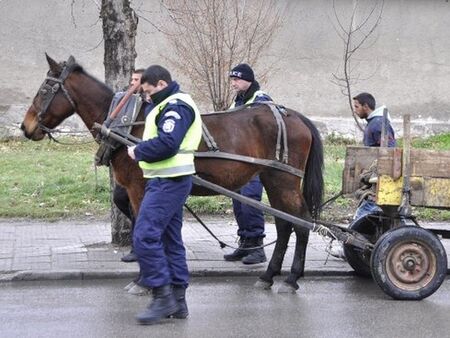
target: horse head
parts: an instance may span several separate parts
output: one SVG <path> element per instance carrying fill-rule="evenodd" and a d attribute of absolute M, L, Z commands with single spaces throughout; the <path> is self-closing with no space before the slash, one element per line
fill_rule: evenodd
<path fill-rule="evenodd" d="M 26 113 L 21 126 L 25 136 L 30 139 L 37 141 L 42 139 L 64 120 L 76 112 L 76 104 L 69 93 L 65 86 L 65 82 L 73 70 L 77 65 L 73 56 L 70 56 L 68 60 L 64 62 L 58 63 L 46 54 L 47 61 L 49 65 L 49 69 L 45 78 Z"/>

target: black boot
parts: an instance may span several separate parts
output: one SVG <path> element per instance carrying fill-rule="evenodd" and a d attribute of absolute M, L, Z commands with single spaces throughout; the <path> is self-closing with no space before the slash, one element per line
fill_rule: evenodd
<path fill-rule="evenodd" d="M 137 261 L 137 256 L 132 249 L 129 253 L 121 258 L 121 261 L 126 263 L 133 262 Z"/>
<path fill-rule="evenodd" d="M 171 285 L 165 285 L 165 286 L 154 288 L 152 289 L 153 293 L 153 299 L 147 309 L 141 313 L 137 315 L 136 320 L 141 324 L 150 325 L 158 323 L 162 319 L 170 316 L 174 314 L 178 311 L 178 305 L 173 293 Z"/>
<path fill-rule="evenodd" d="M 255 237 L 257 238 L 252 238 L 248 239 L 248 248 L 257 247 L 257 248 L 248 251 L 248 253 L 242 260 L 243 263 L 248 265 L 266 262 L 266 256 L 264 250 L 265 249 L 261 247 L 263 244 L 263 237 Z"/>
<path fill-rule="evenodd" d="M 238 261 L 240 260 L 249 254 L 249 250 L 241 250 L 244 249 L 248 246 L 247 240 L 248 242 L 248 239 L 244 237 L 241 237 L 239 241 L 239 247 L 230 254 L 228 254 L 224 255 L 224 259 L 227 261 Z"/>
<path fill-rule="evenodd" d="M 179 319 L 183 319 L 187 318 L 189 314 L 185 296 L 186 294 L 186 288 L 183 286 L 178 285 L 174 285 L 173 287 L 173 291 L 176 301 L 178 305 L 178 311 L 173 314 L 172 317 L 175 318 Z"/>

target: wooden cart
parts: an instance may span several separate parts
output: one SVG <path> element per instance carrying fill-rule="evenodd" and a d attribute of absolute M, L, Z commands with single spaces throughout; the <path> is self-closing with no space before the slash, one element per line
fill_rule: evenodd
<path fill-rule="evenodd" d="M 412 206 L 445 209 L 450 210 L 450 151 L 437 151 L 410 148 L 409 117 L 406 116 L 404 124 L 404 148 L 347 147 L 343 177 L 343 193 L 349 195 L 362 188 L 361 174 L 371 166 L 376 168 L 371 180 L 375 185 L 375 203 L 381 208 L 381 212 L 360 219 L 350 225 L 349 229 L 364 235 L 374 246 L 372 250 L 362 250 L 351 245 L 344 244 L 344 252 L 349 263 L 359 276 L 372 276 L 384 292 L 397 299 L 421 299 L 427 297 L 439 288 L 447 272 L 447 258 L 445 250 L 438 236 L 450 239 L 450 231 L 446 229 L 423 229 L 412 214 Z"/>

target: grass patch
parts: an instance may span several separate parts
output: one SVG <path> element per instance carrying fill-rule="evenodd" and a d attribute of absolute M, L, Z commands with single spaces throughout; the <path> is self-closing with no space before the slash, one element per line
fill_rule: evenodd
<path fill-rule="evenodd" d="M 44 141 L 40 142 L 20 141 L 0 142 L 0 217 L 21 217 L 53 219 L 86 215 L 102 216 L 110 211 L 109 168 L 100 167 L 95 170 L 93 159 L 97 147 L 95 143 L 72 145 L 62 145 Z M 345 151 L 346 145 L 355 143 L 347 139 L 332 135 L 324 141 L 325 159 L 325 200 L 335 195 L 341 190 Z M 223 196 L 204 197 L 192 196 L 188 199 L 189 206 L 199 213 L 208 213 L 223 214 L 232 212 L 232 204 L 230 199 Z M 324 219 L 340 221 L 353 213 L 355 209 L 355 200 L 340 198 L 325 209 L 322 215 Z M 450 150 L 450 133 L 431 137 L 424 139 L 414 139 L 413 146 L 443 150 Z M 415 213 L 420 219 L 435 220 L 450 220 L 450 211 L 441 211 L 417 207 Z M 67 139 L 66 142 L 81 142 L 80 139 Z M 263 195 L 263 201 L 267 203 L 267 197 Z"/>
<path fill-rule="evenodd" d="M 97 146 L 93 144 L 85 144 L 74 146 L 64 146 L 49 142 L 9 141 L 0 144 L 1 155 L 0 160 L 0 217 L 10 217 L 55 218 L 84 215 L 98 215 L 107 213 L 109 209 L 109 173 L 107 168 L 99 168 L 96 176 L 93 161 L 93 155 Z"/>
<path fill-rule="evenodd" d="M 425 138 L 412 138 L 411 144 L 413 148 L 429 149 L 438 150 L 450 150 L 450 132 L 445 134 L 441 134 L 435 135 Z M 403 146 L 403 138 L 398 140 L 399 147 Z"/>

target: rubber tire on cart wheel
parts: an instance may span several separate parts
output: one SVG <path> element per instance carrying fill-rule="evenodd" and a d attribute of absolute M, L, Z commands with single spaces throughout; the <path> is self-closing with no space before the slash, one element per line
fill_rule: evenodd
<path fill-rule="evenodd" d="M 371 278 L 372 276 L 370 264 L 371 255 L 371 251 L 363 251 L 362 249 L 354 247 L 348 244 L 344 244 L 344 252 L 346 259 L 349 264 L 354 270 L 356 275 L 366 278 Z M 364 217 L 349 225 L 349 228 L 359 233 L 369 240 L 371 243 L 375 244 L 377 240 L 376 236 L 377 230 L 376 232 L 377 225 L 373 218 Z"/>
<path fill-rule="evenodd" d="M 373 251 L 371 260 L 372 274 L 373 278 L 381 289 L 388 295 L 395 299 L 402 300 L 421 300 L 433 294 L 440 286 L 446 277 L 447 267 L 447 258 L 445 249 L 437 236 L 430 231 L 416 226 L 405 226 L 393 229 L 383 234 L 377 242 Z"/>

